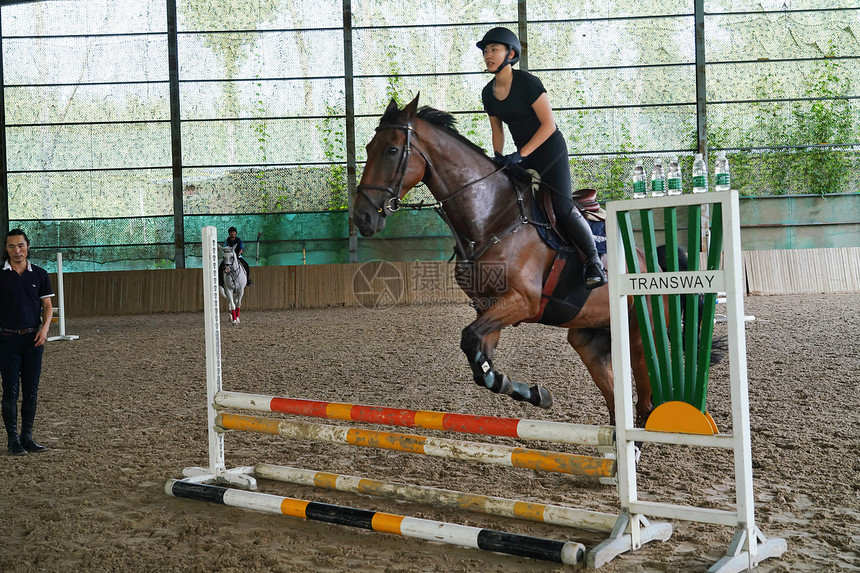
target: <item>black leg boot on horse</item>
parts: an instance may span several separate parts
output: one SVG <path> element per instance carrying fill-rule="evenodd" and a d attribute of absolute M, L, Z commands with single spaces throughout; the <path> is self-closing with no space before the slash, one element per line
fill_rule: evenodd
<path fill-rule="evenodd" d="M 8 450 L 10 454 L 15 456 L 22 455 L 27 453 L 20 440 L 17 430 L 17 398 L 14 400 L 2 400 L 2 415 L 8 439 Z"/>
<path fill-rule="evenodd" d="M 494 393 L 507 395 L 518 401 L 526 401 L 540 408 L 548 408 L 552 406 L 553 400 L 551 394 L 545 389 L 538 385 L 529 386 L 513 380 L 506 375 L 494 369 L 489 352 L 482 349 L 481 341 L 482 337 L 474 323 L 462 330 L 461 349 L 467 356 L 476 384 L 482 387 L 486 387 Z"/>
<path fill-rule="evenodd" d="M 602 286 L 607 283 L 606 275 L 596 247 L 591 229 L 579 209 L 575 205 L 568 208 L 566 214 L 556 211 L 558 225 L 572 245 L 576 247 L 584 258 L 584 282 L 585 288 L 591 290 Z"/>

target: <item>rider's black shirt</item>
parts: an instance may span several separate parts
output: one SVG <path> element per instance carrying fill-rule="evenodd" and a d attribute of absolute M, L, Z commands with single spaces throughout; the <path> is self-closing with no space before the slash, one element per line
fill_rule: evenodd
<path fill-rule="evenodd" d="M 507 125 L 517 149 L 521 149 L 534 135 L 541 125 L 532 105 L 546 91 L 542 83 L 535 75 L 519 70 L 513 70 L 513 76 L 510 94 L 503 100 L 498 100 L 493 93 L 493 81 L 489 82 L 482 91 L 482 101 L 488 115 L 497 117 Z M 559 212 L 567 212 L 572 205 L 571 192 L 571 177 L 567 161 L 568 153 L 565 139 L 557 128 L 550 137 L 527 157 L 521 165 L 523 169 L 535 169 L 553 192 L 553 202 Z"/>
<path fill-rule="evenodd" d="M 54 294 L 48 274 L 44 269 L 28 262 L 28 268 L 20 275 L 12 267 L 7 260 L 0 271 L 0 299 L 3 303 L 0 307 L 0 327 L 7 329 L 26 329 L 39 327 L 43 319 L 41 315 L 42 305 L 42 299 L 50 297 Z M 44 320 L 51 320 L 51 317 L 44 317 Z"/>
<path fill-rule="evenodd" d="M 238 254 L 245 248 L 242 241 L 237 235 L 234 239 L 229 237 L 225 240 L 225 247 L 233 247 L 236 253 Z"/>
<path fill-rule="evenodd" d="M 513 76 L 509 95 L 503 100 L 497 99 L 493 92 L 494 80 L 490 81 L 482 90 L 482 100 L 484 108 L 488 115 L 498 117 L 503 123 L 507 125 L 517 149 L 521 149 L 534 135 L 540 127 L 541 123 L 532 106 L 542 93 L 546 92 L 542 83 L 536 76 L 521 70 L 512 70 Z"/>

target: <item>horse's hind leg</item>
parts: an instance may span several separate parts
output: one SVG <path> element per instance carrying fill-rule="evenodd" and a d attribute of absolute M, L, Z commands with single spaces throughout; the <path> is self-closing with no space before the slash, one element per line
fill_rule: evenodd
<path fill-rule="evenodd" d="M 609 413 L 610 425 L 615 425 L 615 405 L 613 372 L 611 360 L 611 339 L 609 330 L 600 328 L 586 329 L 572 329 L 568 333 L 568 342 L 579 355 L 582 361 L 588 370 L 595 384 L 604 398 Z"/>
<path fill-rule="evenodd" d="M 636 425 L 640 427 L 644 426 L 653 409 L 651 383 L 643 344 L 638 324 L 635 319 L 630 321 L 629 339 L 630 343 L 631 365 L 637 396 L 636 408 L 637 416 Z"/>
<path fill-rule="evenodd" d="M 519 401 L 525 401 L 542 408 L 549 408 L 552 404 L 552 397 L 546 389 L 536 385 L 530 387 L 525 384 L 514 381 L 504 374 L 494 369 L 492 358 L 503 324 L 500 320 L 491 318 L 484 315 L 463 329 L 461 339 L 461 349 L 466 355 L 473 373 L 473 378 L 478 385 L 489 389 L 495 393 L 506 394 Z"/>

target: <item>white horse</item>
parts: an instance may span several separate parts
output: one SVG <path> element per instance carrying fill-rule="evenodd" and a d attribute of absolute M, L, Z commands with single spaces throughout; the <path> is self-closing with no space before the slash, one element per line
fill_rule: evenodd
<path fill-rule="evenodd" d="M 222 261 L 224 265 L 222 273 L 222 286 L 220 290 L 222 296 L 227 299 L 228 305 L 230 311 L 232 324 L 239 324 L 239 319 L 241 303 L 248 280 L 248 275 L 238 256 L 232 247 L 222 247 Z"/>

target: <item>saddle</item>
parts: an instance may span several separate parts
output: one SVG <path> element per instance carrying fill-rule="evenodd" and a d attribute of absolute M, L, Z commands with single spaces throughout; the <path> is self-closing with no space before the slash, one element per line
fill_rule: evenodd
<path fill-rule="evenodd" d="M 583 188 L 573 192 L 572 197 L 574 204 L 589 221 L 595 221 L 606 222 L 606 211 L 601 207 L 596 199 L 597 189 Z M 557 227 L 557 220 L 552 203 L 550 194 L 546 192 L 541 184 L 540 174 L 533 170 L 529 170 L 525 172 L 531 176 L 530 186 L 532 195 L 538 205 L 541 205 L 546 215 L 548 222 L 553 230 L 559 237 L 563 237 Z"/>
<path fill-rule="evenodd" d="M 572 247 L 558 226 L 550 195 L 542 187 L 539 174 L 534 169 L 524 172 L 531 178 L 527 181 L 523 179 L 519 180 L 528 184 L 532 199 L 531 218 L 536 225 L 539 235 L 549 247 L 555 250 Z M 591 227 L 598 253 L 602 255 L 606 253 L 605 230 L 606 211 L 599 204 L 596 199 L 597 190 L 587 188 L 575 191 L 572 195 L 574 204 L 581 212 Z"/>
<path fill-rule="evenodd" d="M 578 314 L 591 292 L 585 288 L 582 280 L 583 262 L 579 251 L 571 245 L 559 230 L 550 195 L 542 189 L 540 176 L 530 169 L 527 173 L 531 176 L 530 189 L 532 196 L 532 219 L 541 238 L 548 246 L 556 251 L 555 258 L 544 281 L 538 314 L 523 322 L 537 322 L 550 325 L 564 324 Z M 581 189 L 573 193 L 574 204 L 583 214 L 591 227 L 598 253 L 606 254 L 605 222 L 607 214 L 596 201 L 596 189 Z"/>

